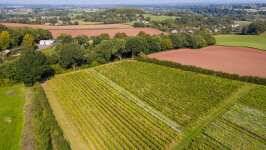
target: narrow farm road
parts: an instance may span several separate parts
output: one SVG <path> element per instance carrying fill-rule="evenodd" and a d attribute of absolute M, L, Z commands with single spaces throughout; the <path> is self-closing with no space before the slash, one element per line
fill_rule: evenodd
<path fill-rule="evenodd" d="M 215 108 L 209 112 L 208 111 L 207 115 L 202 117 L 196 122 L 192 125 L 192 128 L 186 129 L 184 131 L 182 135 L 182 137 L 180 141 L 169 146 L 170 148 L 168 149 L 182 149 L 186 147 L 190 142 L 193 138 L 199 135 L 203 129 L 205 127 L 214 120 L 220 115 L 224 113 L 225 111 L 236 103 L 239 97 L 246 93 L 255 87 L 255 85 L 249 84 L 245 84 L 235 92 L 229 97 L 226 99 Z"/>

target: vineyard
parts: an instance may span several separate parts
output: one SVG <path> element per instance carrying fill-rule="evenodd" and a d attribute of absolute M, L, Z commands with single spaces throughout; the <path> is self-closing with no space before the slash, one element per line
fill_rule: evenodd
<path fill-rule="evenodd" d="M 221 102 L 228 96 L 242 86 L 242 83 L 230 80 L 203 75 L 200 75 L 196 73 L 188 72 L 152 64 L 132 61 L 128 61 L 121 63 L 116 63 L 109 65 L 101 66 L 95 69 L 118 84 L 134 94 L 141 99 L 184 127 L 195 121 Z"/>
<path fill-rule="evenodd" d="M 70 74 L 59 76 L 48 82 L 46 90 L 50 89 L 54 92 L 67 116 L 70 120 L 77 128 L 83 139 L 86 143 L 86 146 L 92 149 L 164 149 L 170 143 L 176 139 L 178 132 L 172 129 L 172 128 L 149 113 L 130 100 L 130 95 L 126 96 L 118 90 L 112 86 L 100 76 L 95 75 L 95 71 L 93 70 L 86 71 Z"/>
<path fill-rule="evenodd" d="M 43 86 L 60 125 L 63 129 L 64 133 L 71 144 L 72 149 L 81 149 L 85 148 L 94 149 L 171 149 L 175 148 L 184 149 L 200 149 L 204 150 L 213 149 L 251 149 L 258 150 L 266 148 L 265 131 L 265 107 L 266 87 L 232 80 L 185 71 L 149 63 L 128 60 L 99 66 L 94 68 L 58 75 L 44 84 Z M 54 104 L 58 102 L 59 106 Z"/>
<path fill-rule="evenodd" d="M 266 90 L 265 86 L 257 86 L 239 98 L 238 102 L 222 115 L 205 128 L 199 136 L 195 137 L 188 147 L 188 149 L 213 149 L 211 148 L 220 149 L 241 149 L 248 150 L 250 149 L 255 150 L 259 150 L 266 149 L 266 132 L 265 127 L 266 117 L 265 110 Z"/>

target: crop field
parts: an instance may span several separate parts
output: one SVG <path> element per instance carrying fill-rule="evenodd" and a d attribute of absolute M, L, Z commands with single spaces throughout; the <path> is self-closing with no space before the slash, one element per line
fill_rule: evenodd
<path fill-rule="evenodd" d="M 116 33 L 120 32 L 124 32 L 129 36 L 136 36 L 139 32 L 143 31 L 148 34 L 153 35 L 158 35 L 164 32 L 162 32 L 156 29 L 150 28 L 135 28 L 129 25 L 123 24 L 106 24 L 86 25 L 79 25 L 63 26 L 59 26 L 39 25 L 23 24 L 15 23 L 1 23 L 9 27 L 20 28 L 26 27 L 35 28 L 48 29 L 52 34 L 54 38 L 56 38 L 62 34 L 62 33 L 67 34 L 74 36 L 83 35 L 92 36 L 96 36 L 105 33 L 109 34 L 112 38 Z"/>
<path fill-rule="evenodd" d="M 70 122 L 72 122 L 75 127 L 78 131 L 84 144 L 87 148 L 96 149 L 164 149 L 167 145 L 176 140 L 178 130 L 173 128 L 167 120 L 160 120 L 155 116 L 159 114 L 150 113 L 154 110 L 145 111 L 133 96 L 124 92 L 112 85 L 112 83 L 100 75 L 97 75 L 97 72 L 93 70 L 84 71 L 58 76 L 48 82 L 45 86 L 47 95 L 51 100 L 51 96 L 47 91 L 51 90 L 55 95 Z M 71 137 L 67 136 L 70 140 L 78 137 Z M 72 140 L 69 141 L 73 145 Z"/>
<path fill-rule="evenodd" d="M 3 150 L 19 150 L 20 148 L 21 136 L 21 132 L 23 125 L 23 108 L 25 97 L 24 89 L 22 85 L 15 85 L 17 86 L 5 87 L 0 87 L 0 149 Z"/>
<path fill-rule="evenodd" d="M 177 148 L 184 149 L 200 149 L 204 150 L 213 149 L 251 149 L 258 150 L 266 148 L 265 134 L 265 101 L 266 87 L 247 83 L 220 78 L 158 65 L 131 60 L 125 60 L 88 69 L 59 75 L 49 81 L 43 85 L 49 101 L 62 128 L 73 149 L 84 149 L 84 147 L 92 149 L 173 149 Z"/>
<path fill-rule="evenodd" d="M 243 85 L 240 82 L 202 75 L 196 73 L 188 72 L 162 66 L 134 61 L 126 61 L 122 63 L 116 63 L 109 65 L 97 67 L 97 71 L 101 73 L 138 97 L 153 107 L 181 125 L 185 127 L 209 111 Z"/>
<path fill-rule="evenodd" d="M 261 69 L 266 66 L 266 51 L 261 51 L 251 48 L 238 47 L 218 46 L 210 46 L 205 48 L 197 49 L 180 49 L 174 50 L 155 53 L 148 55 L 148 57 L 160 60 L 176 62 L 181 64 L 188 65 L 196 66 L 202 68 L 233 74 L 237 74 L 243 76 L 251 76 L 266 77 L 266 69 Z"/>
<path fill-rule="evenodd" d="M 266 132 L 265 128 L 266 116 L 265 112 L 266 96 L 266 88 L 263 86 L 257 86 L 251 90 L 247 93 L 238 98 L 238 102 L 204 129 L 202 133 L 192 141 L 187 149 L 198 149 L 196 148 L 205 149 L 211 149 L 214 147 L 222 147 L 220 149 L 247 149 L 257 150 L 266 149 Z M 206 142 L 206 138 L 209 142 Z"/>
<path fill-rule="evenodd" d="M 247 47 L 260 49 L 262 50 L 266 50 L 266 35 L 217 35 L 219 36 L 215 36 L 217 45 L 230 46 Z"/>

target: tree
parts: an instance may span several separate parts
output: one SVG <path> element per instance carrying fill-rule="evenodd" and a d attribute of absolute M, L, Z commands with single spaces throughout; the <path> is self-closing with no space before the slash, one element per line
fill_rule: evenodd
<path fill-rule="evenodd" d="M 43 53 L 33 50 L 30 49 L 26 51 L 18 61 L 16 64 L 16 79 L 18 79 L 20 81 L 24 82 L 25 85 L 33 85 L 35 82 L 44 80 L 45 79 L 46 79 L 52 75 L 53 75 L 53 69 L 50 67 L 47 59 Z"/>
<path fill-rule="evenodd" d="M 246 33 L 244 34 L 257 34 L 257 35 L 262 33 L 266 31 L 266 22 L 262 21 L 258 21 L 253 23 L 252 23 L 249 25 L 248 26 L 246 30 Z"/>
<path fill-rule="evenodd" d="M 140 31 L 137 36 L 144 37 L 145 38 L 149 36 L 151 36 L 143 31 Z"/>
<path fill-rule="evenodd" d="M 23 38 L 23 40 L 21 45 L 23 49 L 34 49 L 35 47 L 35 42 L 33 36 L 29 34 L 26 34 Z"/>
<path fill-rule="evenodd" d="M 128 37 L 126 33 L 122 32 L 119 32 L 115 34 L 114 38 L 119 39 L 124 39 Z"/>
<path fill-rule="evenodd" d="M 58 46 L 57 45 L 56 52 L 58 59 L 59 65 L 66 69 L 72 67 L 75 71 L 76 66 L 78 66 L 84 63 L 86 60 L 84 56 L 84 52 L 83 51 L 78 44 L 75 44 L 71 43 L 69 44 L 63 44 Z"/>
<path fill-rule="evenodd" d="M 158 36 L 154 36 L 156 37 L 147 37 L 146 39 L 148 44 L 148 48 L 150 52 L 157 52 L 161 50 L 161 38 Z"/>
<path fill-rule="evenodd" d="M 148 53 L 148 44 L 146 40 L 144 39 L 146 38 L 140 37 L 133 37 L 129 38 L 126 42 L 125 49 L 126 47 L 127 52 L 130 52 L 132 57 L 137 55 L 141 52 Z"/>
<path fill-rule="evenodd" d="M 184 39 L 181 38 L 183 37 L 179 34 L 172 34 L 169 36 L 172 42 L 174 48 L 180 48 L 184 47 Z"/>
<path fill-rule="evenodd" d="M 115 39 L 111 40 L 105 40 L 103 41 L 99 44 L 96 47 L 97 58 L 100 63 L 105 63 L 117 57 L 120 59 L 122 59 L 123 52 L 125 51 L 125 47 L 126 41 L 122 39 Z"/>
<path fill-rule="evenodd" d="M 173 45 L 171 39 L 167 37 L 162 37 L 161 42 L 161 49 L 164 50 L 172 49 L 173 47 Z"/>
<path fill-rule="evenodd" d="M 196 48 L 194 49 L 199 48 L 206 47 L 207 45 L 207 43 L 202 35 L 198 34 L 194 34 L 196 35 L 192 36 L 192 48 Z"/>
<path fill-rule="evenodd" d="M 5 25 L 0 24 L 0 32 L 5 31 L 8 29 Z"/>
<path fill-rule="evenodd" d="M 96 45 L 100 43 L 102 42 L 100 41 L 106 40 L 110 40 L 110 38 L 109 34 L 104 33 L 102 34 L 98 35 L 100 36 L 93 37 L 93 41 L 95 42 L 92 42 Z"/>
<path fill-rule="evenodd" d="M 80 45 L 85 48 L 87 48 L 89 45 L 89 40 L 88 36 L 84 35 L 81 35 L 74 38 L 75 43 L 79 44 Z"/>
<path fill-rule="evenodd" d="M 196 33 L 199 34 L 202 36 L 203 36 L 203 37 L 207 43 L 207 45 L 212 45 L 216 44 L 216 40 L 214 36 L 212 36 L 212 34 L 206 29 L 202 29 L 198 32 Z"/>
<path fill-rule="evenodd" d="M 0 49 L 4 50 L 8 48 L 10 45 L 10 37 L 9 32 L 5 31 L 3 31 L 0 36 Z"/>
<path fill-rule="evenodd" d="M 57 36 L 57 41 L 59 41 L 63 44 L 67 44 L 73 42 L 73 39 L 71 35 L 65 34 L 61 34 L 58 38 Z"/>

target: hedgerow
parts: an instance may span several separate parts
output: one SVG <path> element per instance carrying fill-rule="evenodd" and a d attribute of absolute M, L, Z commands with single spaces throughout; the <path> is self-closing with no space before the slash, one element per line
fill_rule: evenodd
<path fill-rule="evenodd" d="M 184 65 L 179 63 L 167 61 L 159 60 L 145 57 L 137 57 L 139 58 L 135 58 L 139 61 L 151 63 L 161 65 L 170 67 L 184 70 L 186 71 L 190 71 L 203 74 L 216 76 L 229 79 L 234 80 L 242 81 L 252 83 L 263 85 L 266 85 L 266 78 L 250 76 L 241 76 L 236 74 L 232 74 L 223 72 L 206 69 L 194 66 L 188 65 Z"/>

